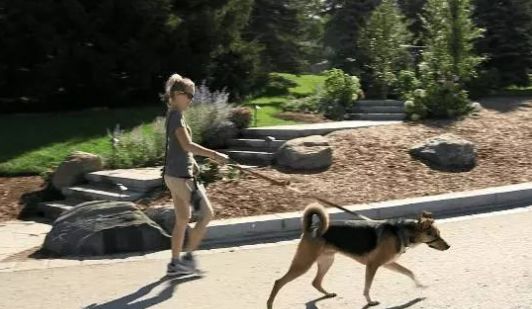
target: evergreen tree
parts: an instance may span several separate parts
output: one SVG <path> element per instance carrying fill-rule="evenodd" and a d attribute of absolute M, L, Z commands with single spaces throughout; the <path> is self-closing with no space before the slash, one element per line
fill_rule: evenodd
<path fill-rule="evenodd" d="M 525 86 L 530 84 L 528 71 L 532 66 L 532 1 L 528 0 L 501 0 L 497 1 L 485 0 L 474 0 L 475 7 L 474 14 L 477 24 L 487 30 L 484 37 L 479 40 L 476 45 L 478 52 L 487 56 L 487 60 L 484 66 L 487 69 L 495 70 L 499 76 L 500 86 L 516 85 Z"/>
<path fill-rule="evenodd" d="M 410 41 L 411 36 L 404 21 L 404 17 L 401 13 L 397 6 L 396 0 L 382 0 L 382 2 L 372 13 L 367 25 L 362 29 L 358 44 L 358 49 L 362 51 L 365 66 L 368 70 L 368 74 L 371 81 L 372 88 L 370 92 L 383 99 L 387 98 L 391 88 L 397 80 L 397 76 L 400 71 L 408 66 L 409 62 L 409 55 L 405 47 Z"/>
<path fill-rule="evenodd" d="M 296 0 L 255 0 L 250 20 L 247 37 L 260 43 L 263 48 L 262 55 L 263 65 L 267 71 L 292 72 L 297 73 L 304 69 L 307 64 L 307 59 L 321 38 L 320 33 L 310 33 L 310 31 L 320 30 L 319 25 L 319 21 L 314 18 L 318 12 L 319 8 L 319 1 L 315 0 L 310 1 Z"/>
<path fill-rule="evenodd" d="M 350 74 L 358 75 L 360 67 L 364 64 L 359 61 L 359 55 L 357 51 L 357 43 L 360 32 L 366 23 L 370 14 L 380 2 L 380 0 L 324 0 L 325 11 L 327 18 L 325 29 L 324 43 L 331 51 L 330 59 L 332 63 L 333 67 L 340 68 Z"/>

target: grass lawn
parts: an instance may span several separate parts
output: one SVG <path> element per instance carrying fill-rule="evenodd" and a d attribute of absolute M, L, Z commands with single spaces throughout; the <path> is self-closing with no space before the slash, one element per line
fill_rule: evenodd
<path fill-rule="evenodd" d="M 112 148 L 107 133 L 107 129 L 112 130 L 118 123 L 122 129 L 128 129 L 151 122 L 156 116 L 165 114 L 163 108 L 157 107 L 138 107 L 138 108 L 104 110 L 95 110 L 53 114 L 0 115 L 0 175 L 6 176 L 17 175 L 30 175 L 45 172 L 61 162 L 71 151 L 78 150 L 103 155 L 109 154 Z M 145 130 L 150 130 L 148 125 Z"/>
<path fill-rule="evenodd" d="M 33 175 L 45 172 L 55 167 L 70 153 L 76 150 L 89 152 L 105 156 L 109 155 L 112 150 L 111 144 L 107 134 L 107 129 L 112 130 L 118 123 L 125 131 L 144 124 L 144 129 L 148 132 L 152 129 L 150 123 L 158 116 L 164 116 L 164 107 L 160 106 L 153 107 L 138 107 L 122 109 L 108 109 L 90 110 L 57 114 L 26 114 L 0 115 L 0 176 Z M 263 126 L 295 123 L 296 122 L 283 120 L 274 116 L 281 111 L 280 105 L 292 98 L 311 95 L 324 78 L 320 76 L 310 75 L 272 74 L 280 77 L 289 84 L 284 95 L 261 95 L 247 102 L 248 105 L 261 105 L 258 115 L 258 126 Z"/>
<path fill-rule="evenodd" d="M 258 96 L 245 103 L 245 105 L 252 106 L 256 105 L 260 106 L 257 116 L 257 126 L 269 126 L 278 125 L 295 124 L 298 122 L 280 119 L 274 116 L 282 111 L 281 105 L 296 97 L 302 97 L 309 96 L 315 93 L 318 86 L 324 83 L 325 77 L 318 75 L 296 75 L 284 73 L 272 73 L 270 76 L 284 79 L 290 86 L 287 85 L 286 94 L 278 95 L 271 95 L 267 94 Z"/>

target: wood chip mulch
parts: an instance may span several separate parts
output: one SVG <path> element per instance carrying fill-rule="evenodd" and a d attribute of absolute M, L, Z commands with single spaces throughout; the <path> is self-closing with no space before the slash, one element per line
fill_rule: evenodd
<path fill-rule="evenodd" d="M 532 181 L 532 100 L 513 98 L 488 99 L 481 102 L 485 108 L 476 115 L 456 122 L 446 121 L 432 121 L 419 124 L 406 123 L 394 125 L 335 132 L 329 135 L 334 154 L 332 167 L 325 172 L 310 174 L 287 174 L 268 168 L 261 169 L 265 174 L 281 179 L 289 179 L 298 189 L 319 194 L 339 204 L 349 204 L 382 201 L 471 190 L 527 182 Z M 235 217 L 294 211 L 304 208 L 312 200 L 277 186 L 270 185 L 267 181 L 248 176 L 236 181 L 220 181 L 209 186 L 208 191 L 219 218 Z M 445 172 L 434 170 L 411 158 L 407 151 L 414 144 L 443 133 L 452 133 L 475 142 L 477 151 L 477 167 L 467 172 Z"/>

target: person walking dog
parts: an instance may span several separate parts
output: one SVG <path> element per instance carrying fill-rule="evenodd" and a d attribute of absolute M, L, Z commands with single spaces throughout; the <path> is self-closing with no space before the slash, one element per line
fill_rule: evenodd
<path fill-rule="evenodd" d="M 175 211 L 176 218 L 171 241 L 172 257 L 170 262 L 167 266 L 167 276 L 181 276 L 196 275 L 200 273 L 197 267 L 196 260 L 192 252 L 198 248 L 205 234 L 207 225 L 214 216 L 213 209 L 207 197 L 205 188 L 194 179 L 199 174 L 199 167 L 193 156 L 195 155 L 207 157 L 221 164 L 227 164 L 229 159 L 227 155 L 211 150 L 193 142 L 191 138 L 192 133 L 186 121 L 184 113 L 191 104 L 195 93 L 195 85 L 190 79 L 182 77 L 178 74 L 173 74 L 167 81 L 165 86 L 164 99 L 168 108 L 166 117 L 166 153 L 163 171 L 164 181 L 171 193 Z M 199 211 L 200 217 L 191 230 L 188 236 L 187 246 L 184 248 L 185 233 L 191 217 L 191 201 L 196 194 L 195 200 L 199 200 Z"/>

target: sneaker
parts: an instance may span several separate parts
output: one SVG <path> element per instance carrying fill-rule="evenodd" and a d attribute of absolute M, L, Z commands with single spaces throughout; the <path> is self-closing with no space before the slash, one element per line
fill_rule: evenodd
<path fill-rule="evenodd" d="M 191 252 L 187 252 L 187 253 L 183 255 L 182 260 L 183 264 L 184 264 L 194 270 L 200 272 L 197 267 L 198 267 L 197 261 L 195 257 Z"/>
<path fill-rule="evenodd" d="M 195 275 L 196 271 L 188 265 L 181 261 L 182 262 L 175 262 L 177 263 L 172 262 L 167 265 L 167 275 L 170 276 L 177 276 L 181 277 L 182 276 L 186 276 Z"/>

